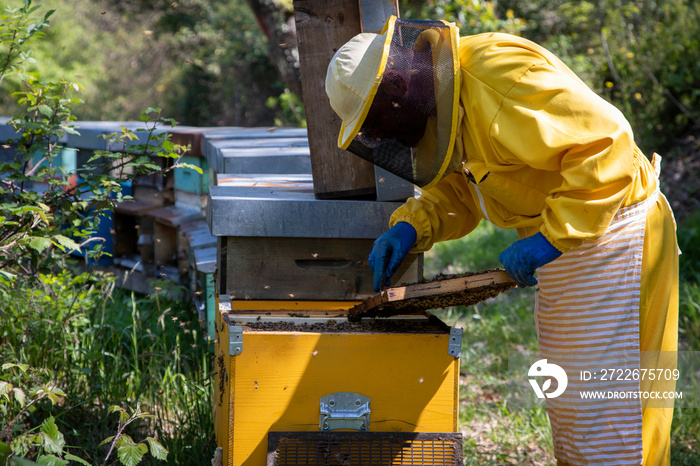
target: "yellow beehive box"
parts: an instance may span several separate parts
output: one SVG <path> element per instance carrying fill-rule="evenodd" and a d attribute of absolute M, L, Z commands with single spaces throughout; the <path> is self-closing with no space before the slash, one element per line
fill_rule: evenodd
<path fill-rule="evenodd" d="M 410 317 L 349 323 L 344 317 L 349 302 L 221 301 L 217 321 L 214 415 L 218 446 L 223 448 L 223 465 L 266 465 L 268 451 L 268 432 L 311 432 L 347 428 L 368 432 L 456 432 L 458 419 L 459 332 L 433 317 Z M 350 396 L 355 413 L 350 415 L 334 404 Z"/>

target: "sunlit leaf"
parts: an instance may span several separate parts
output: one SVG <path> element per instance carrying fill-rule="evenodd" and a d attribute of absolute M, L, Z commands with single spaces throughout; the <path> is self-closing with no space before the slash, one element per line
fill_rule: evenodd
<path fill-rule="evenodd" d="M 73 240 L 65 236 L 61 235 L 56 235 L 54 238 L 60 245 L 75 251 L 80 250 L 80 246 Z"/>
<path fill-rule="evenodd" d="M 6 396 L 12 390 L 13 386 L 8 382 L 4 381 L 0 381 L 0 397 L 2 396 Z"/>
<path fill-rule="evenodd" d="M 158 441 L 151 437 L 148 437 L 146 440 L 149 444 L 151 455 L 160 460 L 167 460 L 168 450 L 163 447 Z"/>
<path fill-rule="evenodd" d="M 170 151 L 174 151 L 175 150 L 175 146 L 174 145 L 171 141 L 167 140 L 164 140 L 162 143 L 162 147 L 166 150 Z"/>
<path fill-rule="evenodd" d="M 203 174 L 203 170 L 199 167 L 195 165 L 187 163 L 179 163 L 177 166 L 179 167 L 192 169 L 200 174 Z"/>
<path fill-rule="evenodd" d="M 147 451 L 147 447 L 142 444 L 138 445 L 124 445 L 118 448 L 118 456 L 122 464 L 126 466 L 136 466 L 142 459 L 144 455 Z"/>
<path fill-rule="evenodd" d="M 124 410 L 123 408 L 117 405 L 113 405 L 108 408 L 108 413 L 110 414 L 116 412 L 123 412 Z"/>
<path fill-rule="evenodd" d="M 37 237 L 30 237 L 29 243 L 29 247 L 30 247 L 38 252 L 42 252 L 53 244 L 49 238 Z"/>
<path fill-rule="evenodd" d="M 24 391 L 20 388 L 14 388 L 13 391 L 14 396 L 15 400 L 19 403 L 20 407 L 24 407 L 26 399 L 26 395 Z"/>
<path fill-rule="evenodd" d="M 21 370 L 20 371 L 24 373 L 29 369 L 29 365 L 27 364 L 8 363 L 4 363 L 2 366 L 2 370 L 6 370 L 10 368 L 16 367 Z"/>
<path fill-rule="evenodd" d="M 42 445 L 45 450 L 50 453 L 61 454 L 65 445 L 64 437 L 56 425 L 53 416 L 49 416 L 40 426 L 40 431 L 43 435 L 42 440 Z"/>

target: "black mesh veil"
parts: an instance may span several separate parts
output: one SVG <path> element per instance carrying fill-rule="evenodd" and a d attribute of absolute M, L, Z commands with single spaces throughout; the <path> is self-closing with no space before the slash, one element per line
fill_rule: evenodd
<path fill-rule="evenodd" d="M 457 34 L 455 26 L 439 21 L 425 21 L 396 19 L 392 28 L 388 22 L 389 51 L 382 76 L 382 82 L 377 91 L 368 113 L 360 129 L 346 149 L 376 165 L 421 187 L 430 187 L 446 174 L 455 169 L 457 161 L 451 160 L 456 124 L 457 101 L 459 80 L 457 64 Z"/>

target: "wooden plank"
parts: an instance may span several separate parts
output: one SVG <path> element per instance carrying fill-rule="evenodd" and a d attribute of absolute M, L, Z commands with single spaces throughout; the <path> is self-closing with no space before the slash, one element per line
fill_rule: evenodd
<path fill-rule="evenodd" d="M 348 318 L 352 321 L 357 321 L 364 317 L 384 317 L 413 312 L 421 312 L 427 309 L 441 308 L 460 305 L 472 305 L 497 295 L 506 290 L 515 286 L 513 279 L 503 270 L 494 270 L 474 273 L 444 277 L 440 277 L 435 280 L 390 288 L 368 299 L 348 310 Z"/>
<path fill-rule="evenodd" d="M 218 128 L 179 128 L 177 127 L 170 131 L 170 140 L 175 144 L 187 146 L 188 144 L 190 146 L 190 150 L 185 153 L 189 156 L 194 156 L 199 157 L 203 156 L 202 145 L 203 135 L 209 131 L 216 131 Z"/>
<path fill-rule="evenodd" d="M 204 248 L 198 249 L 193 251 L 194 263 L 190 265 L 198 272 L 210 275 L 214 273 L 216 268 L 216 264 L 217 252 L 216 247 L 212 247 L 208 248 Z"/>
<path fill-rule="evenodd" d="M 373 165 L 352 154 L 337 147 L 337 140 L 341 124 L 341 120 L 332 109 L 325 93 L 325 78 L 328 64 L 336 51 L 346 42 L 361 31 L 360 9 L 357 0 L 294 0 L 294 5 L 304 103 L 308 128 L 308 135 L 315 194 L 317 198 L 346 198 L 364 196 L 374 196 L 376 192 Z"/>
<path fill-rule="evenodd" d="M 373 296 L 372 273 L 366 261 L 374 239 L 333 238 L 231 237 L 227 237 L 227 262 L 218 268 L 226 270 L 226 288 L 223 294 L 230 294 L 232 300 L 360 300 Z M 394 283 L 410 283 L 419 280 L 420 262 L 418 255 L 412 255 L 402 264 L 394 278 Z"/>
<path fill-rule="evenodd" d="M 472 289 L 499 283 L 509 283 L 513 281 L 505 271 L 501 270 L 447 279 L 442 279 L 392 288 L 386 290 L 387 298 L 388 302 L 439 295 L 451 294 L 467 289 Z"/>
<path fill-rule="evenodd" d="M 216 237 L 212 236 L 209 231 L 207 226 L 203 229 L 200 229 L 186 232 L 186 237 L 190 247 L 190 249 L 195 250 L 202 248 L 207 248 L 212 247 L 215 251 L 217 243 Z"/>
<path fill-rule="evenodd" d="M 155 210 L 149 211 L 146 215 L 149 217 L 153 218 L 157 221 L 170 226 L 177 227 L 183 222 L 192 220 L 203 217 L 199 211 L 195 211 L 190 209 L 185 209 L 174 206 L 168 206 Z"/>
<path fill-rule="evenodd" d="M 303 174 L 281 174 L 277 175 L 271 174 L 260 174 L 238 175 L 225 174 L 217 176 L 217 186 L 242 187 L 286 188 L 303 189 L 310 189 L 313 187 L 311 176 Z"/>
<path fill-rule="evenodd" d="M 304 310 L 300 309 L 273 309 L 261 311 L 259 310 L 233 310 L 229 312 L 230 317 L 237 321 L 248 319 L 253 319 L 256 321 L 272 320 L 277 321 L 282 320 L 287 322 L 304 323 L 308 323 L 313 319 L 325 319 L 326 322 L 329 318 L 344 319 L 347 315 L 347 309 L 308 309 Z"/>

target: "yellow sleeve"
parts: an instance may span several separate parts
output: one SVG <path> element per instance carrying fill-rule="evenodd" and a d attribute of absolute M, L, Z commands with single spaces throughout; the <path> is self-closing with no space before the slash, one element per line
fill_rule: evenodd
<path fill-rule="evenodd" d="M 472 231 L 478 224 L 480 220 L 477 209 L 463 174 L 458 171 L 445 177 L 432 188 L 423 192 L 419 199 L 410 198 L 407 202 L 393 213 L 390 220 L 391 227 L 400 222 L 406 222 L 410 224 L 416 229 L 417 235 L 416 243 L 411 251 L 415 253 L 429 250 L 435 242 L 459 238 Z"/>
<path fill-rule="evenodd" d="M 524 164 L 534 169 L 561 175 L 562 183 L 547 193 L 541 216 L 543 223 L 539 231 L 562 252 L 579 245 L 586 239 L 594 239 L 602 235 L 625 198 L 639 164 L 639 160 L 629 123 L 615 107 L 598 96 L 581 81 L 564 71 L 544 62 L 531 66 L 515 83 L 505 96 L 500 109 L 489 127 L 489 135 L 495 152 L 510 165 Z"/>

